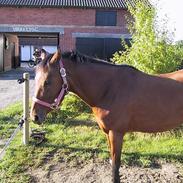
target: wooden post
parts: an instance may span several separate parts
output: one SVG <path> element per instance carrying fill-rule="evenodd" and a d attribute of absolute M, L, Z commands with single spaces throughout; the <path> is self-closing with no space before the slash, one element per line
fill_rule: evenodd
<path fill-rule="evenodd" d="M 23 86 L 23 117 L 24 121 L 23 130 L 23 144 L 26 145 L 28 144 L 29 140 L 29 120 L 28 122 L 29 114 L 29 80 L 30 76 L 29 73 L 24 73 L 23 76 L 24 81 Z"/>

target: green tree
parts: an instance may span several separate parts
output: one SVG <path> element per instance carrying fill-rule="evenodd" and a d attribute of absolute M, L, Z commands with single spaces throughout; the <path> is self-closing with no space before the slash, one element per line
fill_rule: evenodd
<path fill-rule="evenodd" d="M 125 51 L 120 51 L 114 54 L 113 61 L 119 63 L 123 63 L 131 65 L 135 67 L 144 72 L 153 74 L 156 73 L 162 73 L 174 71 L 180 65 L 183 58 L 183 50 L 182 48 L 172 44 L 172 40 L 170 38 L 169 33 L 166 27 L 166 21 L 164 21 L 164 25 L 162 30 L 158 30 L 158 23 L 156 19 L 155 20 L 156 14 L 156 10 L 154 7 L 150 6 L 146 3 L 138 1 L 135 7 L 129 6 L 129 11 L 132 17 L 127 19 L 128 23 L 128 27 L 130 32 L 132 36 L 132 44 L 130 48 L 123 40 L 122 43 L 123 47 L 125 47 Z"/>

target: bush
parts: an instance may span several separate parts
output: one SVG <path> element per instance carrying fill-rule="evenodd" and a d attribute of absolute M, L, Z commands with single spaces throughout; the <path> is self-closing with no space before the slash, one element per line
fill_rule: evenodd
<path fill-rule="evenodd" d="M 61 106 L 60 110 L 53 111 L 49 114 L 47 119 L 47 123 L 49 123 L 53 124 L 53 120 L 55 124 L 56 123 L 60 123 L 61 120 L 63 124 L 64 123 L 68 121 L 68 119 L 77 118 L 75 117 L 81 116 L 81 114 L 91 113 L 91 110 L 83 101 L 73 94 L 68 94 L 70 95 L 65 96 L 65 98 Z"/>
<path fill-rule="evenodd" d="M 85 105 L 87 104 L 85 103 L 75 95 L 73 94 L 68 94 L 70 95 L 66 96 L 63 102 L 62 108 L 63 110 L 67 110 L 71 112 L 81 113 L 84 112 L 91 112 L 91 108 L 90 110 L 89 106 Z"/>
<path fill-rule="evenodd" d="M 171 72 L 177 69 L 181 62 L 183 58 L 183 51 L 182 47 L 178 46 L 172 44 L 172 40 L 170 38 L 169 33 L 166 29 L 166 21 L 163 22 L 163 30 L 158 30 L 158 23 L 155 19 L 156 15 L 156 11 L 153 7 L 146 4 L 142 2 L 138 2 L 134 8 L 129 5 L 129 10 L 133 18 L 128 18 L 128 26 L 129 30 L 132 35 L 132 46 L 130 47 L 122 41 L 123 48 L 124 46 L 126 50 L 115 53 L 113 60 L 118 63 L 123 63 L 131 65 L 135 67 L 144 72 L 153 74 L 156 73 L 160 73 Z"/>

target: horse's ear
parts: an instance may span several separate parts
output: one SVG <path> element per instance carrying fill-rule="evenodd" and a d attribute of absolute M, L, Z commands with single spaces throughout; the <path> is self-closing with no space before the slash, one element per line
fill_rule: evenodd
<path fill-rule="evenodd" d="M 53 56 L 50 61 L 50 63 L 54 63 L 60 60 L 61 58 L 61 51 L 59 47 Z"/>
<path fill-rule="evenodd" d="M 46 50 L 42 49 L 41 50 L 41 56 L 40 56 L 42 60 L 45 60 L 48 54 L 49 54 Z"/>

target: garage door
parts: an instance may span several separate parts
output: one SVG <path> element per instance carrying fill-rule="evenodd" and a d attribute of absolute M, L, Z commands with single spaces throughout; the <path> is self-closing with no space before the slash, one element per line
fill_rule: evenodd
<path fill-rule="evenodd" d="M 76 38 L 76 50 L 79 51 L 79 52 L 87 55 L 96 57 L 102 59 L 110 60 L 110 58 L 112 58 L 114 53 L 117 51 L 122 50 L 123 48 L 121 45 L 121 39 L 113 38 Z"/>

